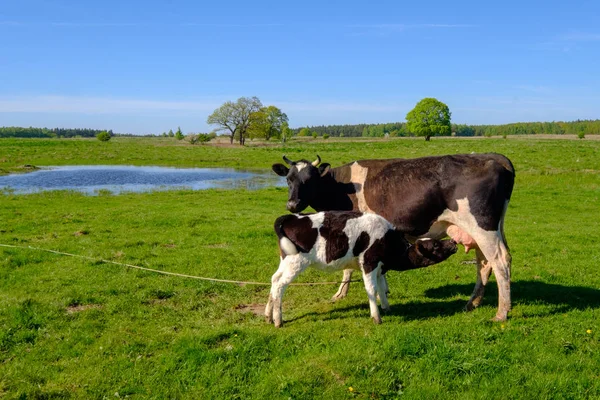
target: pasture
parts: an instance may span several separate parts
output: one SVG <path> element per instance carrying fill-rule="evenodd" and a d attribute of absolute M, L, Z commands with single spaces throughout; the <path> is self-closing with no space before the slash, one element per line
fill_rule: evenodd
<path fill-rule="evenodd" d="M 471 313 L 462 312 L 475 283 L 474 253 L 459 252 L 444 263 L 421 270 L 388 273 L 391 309 L 378 327 L 371 322 L 363 283 L 353 283 L 348 297 L 334 304 L 329 300 L 338 286 L 290 286 L 284 298 L 284 327 L 278 330 L 265 322 L 262 314 L 270 286 L 220 284 L 141 271 L 120 266 L 26 249 L 0 247 L 0 398 L 66 398 L 355 399 L 592 399 L 600 397 L 600 241 L 597 222 L 600 215 L 600 141 L 521 138 L 510 139 L 404 139 L 375 141 L 325 140 L 241 147 L 193 146 L 166 139 L 115 138 L 105 143 L 94 140 L 0 139 L 0 172 L 16 171 L 23 165 L 70 165 L 109 164 L 268 168 L 285 154 L 292 159 L 320 157 L 334 166 L 360 158 L 415 157 L 427 155 L 493 151 L 507 155 L 516 167 L 516 183 L 506 220 L 506 234 L 513 255 L 512 284 L 513 308 L 506 323 L 491 323 L 497 307 L 497 290 L 492 276 L 482 306 Z M 181 191 L 89 196 L 65 191 L 26 195 L 0 194 L 0 244 L 37 247 L 185 274 L 236 280 L 268 282 L 278 264 L 278 250 L 272 224 L 276 217 L 286 213 L 287 187 L 254 191 L 236 190 Z M 342 277 L 308 270 L 297 282 L 336 281 Z"/>

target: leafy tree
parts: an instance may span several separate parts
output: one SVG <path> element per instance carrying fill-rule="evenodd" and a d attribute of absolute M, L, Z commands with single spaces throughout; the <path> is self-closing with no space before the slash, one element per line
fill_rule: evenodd
<path fill-rule="evenodd" d="M 283 124 L 288 122 L 288 116 L 275 106 L 269 106 L 267 107 L 263 107 L 251 116 L 252 122 L 249 131 L 251 137 L 260 137 L 269 140 L 273 137 L 280 137 Z"/>
<path fill-rule="evenodd" d="M 263 107 L 261 101 L 256 97 L 241 97 L 235 102 L 229 101 L 225 103 L 211 114 L 207 119 L 207 123 L 213 125 L 217 125 L 216 130 L 228 132 L 229 139 L 232 144 L 235 137 L 239 138 L 240 145 L 244 145 L 249 129 L 254 120 L 253 115 Z"/>
<path fill-rule="evenodd" d="M 174 137 L 174 134 L 172 130 L 169 130 L 168 135 L 170 137 Z"/>
<path fill-rule="evenodd" d="M 451 131 L 451 127 L 450 120 L 451 114 L 447 105 L 434 98 L 423 98 L 406 116 L 408 131 L 420 136 L 425 136 L 425 140 L 429 141 L 431 136 L 440 135 L 450 135 Z"/>
<path fill-rule="evenodd" d="M 184 137 L 184 136 L 179 126 L 175 134 L 175 138 L 178 140 L 182 140 Z"/>
<path fill-rule="evenodd" d="M 292 136 L 292 132 L 287 121 L 283 123 L 281 129 L 281 136 L 280 136 L 283 143 L 284 143 Z"/>
<path fill-rule="evenodd" d="M 111 135 L 110 133 L 106 131 L 102 131 L 96 135 L 97 139 L 104 142 L 108 141 L 111 139 Z"/>
<path fill-rule="evenodd" d="M 310 136 L 311 134 L 311 132 L 309 128 L 305 127 L 306 128 L 303 128 L 299 131 L 298 136 Z"/>

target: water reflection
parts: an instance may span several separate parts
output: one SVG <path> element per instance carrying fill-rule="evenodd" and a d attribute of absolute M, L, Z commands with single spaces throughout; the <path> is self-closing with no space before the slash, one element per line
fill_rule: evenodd
<path fill-rule="evenodd" d="M 226 168 L 180 168 L 158 167 L 114 166 L 63 166 L 44 168 L 31 173 L 0 176 L 0 190 L 6 190 L 18 194 L 23 194 L 51 190 L 72 190 L 94 195 L 101 191 L 108 191 L 116 194 L 124 192 L 145 192 L 159 190 L 187 189 L 198 190 L 215 188 L 232 189 L 246 188 L 252 190 L 275 186 L 285 186 L 285 180 L 277 176 L 270 170 L 260 171 L 249 171 Z"/>

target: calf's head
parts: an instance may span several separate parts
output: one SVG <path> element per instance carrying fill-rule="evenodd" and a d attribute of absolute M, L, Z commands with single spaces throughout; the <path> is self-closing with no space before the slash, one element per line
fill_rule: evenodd
<path fill-rule="evenodd" d="M 317 159 L 312 162 L 306 160 L 292 161 L 283 155 L 283 159 L 289 166 L 289 168 L 282 164 L 273 164 L 272 169 L 277 175 L 286 177 L 289 191 L 288 196 L 287 209 L 291 212 L 295 213 L 300 212 L 307 208 L 318 194 L 318 188 L 321 177 L 327 174 L 330 168 L 330 164 L 324 163 L 320 165 L 321 159 L 317 154 Z"/>
<path fill-rule="evenodd" d="M 455 253 L 457 250 L 457 243 L 453 240 L 438 240 L 431 239 L 427 240 L 417 240 L 408 250 L 409 258 L 417 268 L 436 264 L 445 260 Z"/>

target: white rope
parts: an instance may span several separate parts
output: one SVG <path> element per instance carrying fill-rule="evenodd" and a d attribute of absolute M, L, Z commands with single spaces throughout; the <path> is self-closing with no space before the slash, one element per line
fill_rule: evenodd
<path fill-rule="evenodd" d="M 92 261 L 113 264 L 127 267 L 166 275 L 175 276 L 194 279 L 215 282 L 237 284 L 241 286 L 248 285 L 261 285 L 266 286 L 271 285 L 271 283 L 247 281 L 241 281 L 222 279 L 203 277 L 164 271 L 114 261 L 79 255 L 53 250 L 29 246 L 23 246 L 0 244 L 0 247 L 3 247 L 19 249 L 28 249 L 52 253 L 67 256 L 84 259 Z M 329 285 L 354 282 L 359 282 L 359 280 L 349 280 L 351 281 L 333 282 L 321 282 L 299 283 L 292 283 L 289 285 L 298 286 Z"/>

